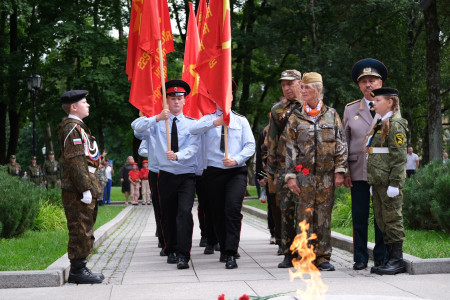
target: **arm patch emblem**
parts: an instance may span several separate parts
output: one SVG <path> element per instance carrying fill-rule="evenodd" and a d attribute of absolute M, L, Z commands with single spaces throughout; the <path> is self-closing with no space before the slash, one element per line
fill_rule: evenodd
<path fill-rule="evenodd" d="M 395 143 L 397 146 L 398 147 L 402 147 L 404 144 L 406 139 L 404 134 L 400 133 L 396 134 L 395 133 L 394 139 Z"/>

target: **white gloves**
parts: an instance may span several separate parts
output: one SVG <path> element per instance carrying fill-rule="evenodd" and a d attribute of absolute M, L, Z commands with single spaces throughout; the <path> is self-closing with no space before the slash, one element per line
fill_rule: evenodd
<path fill-rule="evenodd" d="M 398 187 L 396 187 L 388 186 L 387 193 L 388 196 L 392 198 L 397 196 L 398 194 L 399 196 L 399 191 Z"/>
<path fill-rule="evenodd" d="M 88 191 L 83 192 L 83 199 L 82 197 L 81 201 L 86 204 L 90 204 L 92 201 L 92 196 L 90 190 L 86 190 Z"/>
<path fill-rule="evenodd" d="M 373 195 L 372 192 L 372 186 L 370 186 L 370 195 L 372 196 Z"/>

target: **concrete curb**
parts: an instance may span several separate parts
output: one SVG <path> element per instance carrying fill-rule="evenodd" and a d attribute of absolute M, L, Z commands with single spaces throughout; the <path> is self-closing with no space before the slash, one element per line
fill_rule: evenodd
<path fill-rule="evenodd" d="M 404 254 L 403 257 L 406 263 L 407 272 L 412 275 L 425 274 L 435 274 L 450 273 L 450 258 L 424 259 L 407 254 Z M 332 247 L 336 247 L 353 253 L 353 238 L 333 231 L 332 230 L 331 239 Z M 267 212 L 247 205 L 243 205 L 243 211 L 255 216 L 267 220 Z M 373 249 L 376 244 L 368 242 L 369 255 L 373 260 Z"/>
<path fill-rule="evenodd" d="M 21 288 L 44 287 L 54 287 L 63 285 L 66 280 L 67 280 L 70 267 L 70 262 L 66 253 L 47 268 L 47 269 L 39 271 L 4 271 L 0 272 L 0 289 L 11 288 Z M 129 206 L 119 213 L 114 219 L 97 229 L 94 234 L 96 238 L 94 244 L 94 248 L 96 248 L 112 233 L 123 223 L 131 212 L 133 207 Z"/>

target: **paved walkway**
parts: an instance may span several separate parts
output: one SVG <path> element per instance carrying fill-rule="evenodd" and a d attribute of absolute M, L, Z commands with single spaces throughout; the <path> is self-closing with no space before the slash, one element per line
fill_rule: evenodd
<path fill-rule="evenodd" d="M 292 283 L 289 279 L 288 269 L 278 269 L 277 264 L 283 259 L 275 254 L 278 247 L 269 244 L 269 236 L 265 221 L 251 215 L 245 214 L 242 228 L 240 250 L 241 257 L 238 261 L 238 269 L 226 270 L 223 263 L 219 263 L 219 254 L 203 255 L 203 249 L 198 246 L 200 237 L 195 207 L 193 211 L 195 223 L 190 268 L 185 270 L 177 270 L 175 265 L 165 263 L 167 258 L 159 256 L 152 206 L 139 206 L 134 209 L 123 225 L 112 234 L 97 250 L 87 265 L 97 272 L 101 271 L 106 276 L 104 283 L 99 285 L 83 285 L 67 284 L 61 287 L 49 288 L 7 289 L 0 290 L 0 299 L 102 299 L 217 299 L 218 295 L 225 294 L 228 299 L 236 299 L 243 295 L 264 296 L 293 291 L 287 295 L 278 297 L 278 299 L 295 299 L 295 289 L 306 290 L 305 283 L 297 279 Z M 369 270 L 357 271 L 352 270 L 352 253 L 333 248 L 332 262 L 338 269 L 334 272 L 322 272 L 322 279 L 328 287 L 327 299 L 450 299 L 450 274 L 426 275 L 417 275 L 401 274 L 394 276 L 386 276 L 370 275 Z"/>

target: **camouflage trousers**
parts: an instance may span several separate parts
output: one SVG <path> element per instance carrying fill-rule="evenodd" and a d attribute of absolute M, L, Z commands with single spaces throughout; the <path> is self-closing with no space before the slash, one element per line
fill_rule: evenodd
<path fill-rule="evenodd" d="M 399 195 L 393 198 L 387 197 L 387 186 L 383 185 L 372 185 L 373 203 L 373 208 L 378 227 L 379 227 L 383 235 L 384 244 L 390 244 L 404 241 L 405 237 L 402 212 L 403 200 L 401 188 Z"/>
<path fill-rule="evenodd" d="M 57 187 L 57 179 L 58 181 L 57 175 L 47 175 L 47 187 L 48 189 Z"/>
<path fill-rule="evenodd" d="M 283 172 L 279 171 L 276 175 L 276 200 L 279 204 L 281 217 L 281 245 L 283 250 L 283 254 L 286 255 L 291 252 L 289 249 L 296 235 L 295 213 L 296 201 L 296 196 L 289 189 L 287 184 L 284 178 L 285 174 L 284 170 Z"/>
<path fill-rule="evenodd" d="M 297 178 L 297 183 L 301 191 L 299 196 L 294 195 L 295 225 L 296 233 L 301 233 L 301 228 L 297 225 L 304 220 L 309 224 L 308 237 L 313 233 L 317 234 L 317 239 L 311 240 L 310 244 L 314 246 L 316 257 L 315 264 L 318 265 L 324 262 L 330 262 L 332 249 L 331 244 L 331 220 L 332 210 L 334 203 L 334 173 L 327 173 L 315 176 L 311 174 L 306 176 L 299 174 Z"/>
<path fill-rule="evenodd" d="M 69 259 L 85 259 L 91 254 L 95 238 L 94 237 L 94 225 L 96 220 L 98 207 L 96 199 L 92 199 L 91 205 L 81 202 L 82 194 L 69 191 L 62 189 L 62 200 L 67 221 L 67 225 L 69 233 L 68 254 Z"/>

